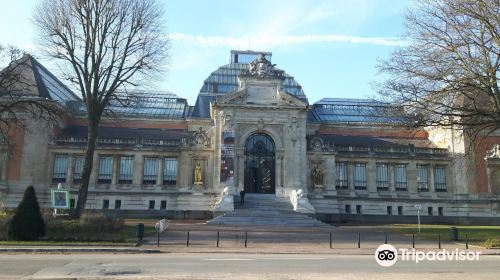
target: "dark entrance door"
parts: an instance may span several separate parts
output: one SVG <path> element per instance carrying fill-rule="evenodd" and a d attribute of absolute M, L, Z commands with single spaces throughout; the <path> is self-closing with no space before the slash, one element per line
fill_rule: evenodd
<path fill-rule="evenodd" d="M 247 139 L 245 147 L 245 191 L 249 193 L 275 193 L 275 146 L 271 137 L 266 134 L 261 133 L 257 133 L 252 135 Z"/>

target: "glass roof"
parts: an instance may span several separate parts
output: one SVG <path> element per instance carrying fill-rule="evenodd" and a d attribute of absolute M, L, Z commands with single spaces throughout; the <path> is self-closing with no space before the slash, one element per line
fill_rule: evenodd
<path fill-rule="evenodd" d="M 110 101 L 106 113 L 110 115 L 130 116 L 141 117 L 166 118 L 183 118 L 187 115 L 189 107 L 188 107 L 186 99 L 180 98 L 176 95 L 172 93 L 156 92 L 133 92 L 126 94 L 122 93 Z M 74 109 L 78 113 L 84 113 L 86 110 L 83 102 L 80 102 L 72 104 Z"/>
<path fill-rule="evenodd" d="M 52 100 L 63 103 L 70 100 L 74 101 L 79 99 L 75 94 L 44 67 L 36 60 L 33 58 L 31 59 L 32 65 L 37 83 L 42 95 Z"/>
<path fill-rule="evenodd" d="M 237 76 L 240 75 L 243 70 L 249 70 L 249 62 L 254 61 L 261 52 L 249 51 L 231 51 L 231 63 L 223 66 L 211 73 L 209 77 L 205 80 L 200 92 L 206 94 L 223 94 L 237 91 L 238 87 Z M 294 77 L 285 73 L 285 78 L 283 85 L 286 92 L 303 99 L 306 97 L 301 85 L 294 80 Z M 266 59 L 270 60 L 272 54 L 269 52 L 264 52 Z"/>
<path fill-rule="evenodd" d="M 313 104 L 311 112 L 313 117 L 311 121 L 328 122 L 357 123 L 361 123 L 365 122 L 370 123 L 391 123 L 399 121 L 389 115 L 389 110 L 394 110 L 396 107 L 390 104 L 370 99 L 357 99 L 335 98 L 325 98 Z"/>

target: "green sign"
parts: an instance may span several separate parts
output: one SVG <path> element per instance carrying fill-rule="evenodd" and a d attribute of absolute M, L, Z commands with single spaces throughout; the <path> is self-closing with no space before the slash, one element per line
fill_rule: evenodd
<path fill-rule="evenodd" d="M 52 208 L 57 209 L 69 209 L 70 205 L 69 204 L 69 191 L 67 190 L 53 189 L 51 191 L 51 200 Z"/>

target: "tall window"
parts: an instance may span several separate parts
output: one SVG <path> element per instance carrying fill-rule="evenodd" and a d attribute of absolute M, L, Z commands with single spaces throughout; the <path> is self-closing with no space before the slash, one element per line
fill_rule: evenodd
<path fill-rule="evenodd" d="M 445 166 L 436 166 L 435 165 L 434 170 L 435 190 L 438 192 L 445 192 L 447 191 L 446 176 L 446 170 Z"/>
<path fill-rule="evenodd" d="M 417 165 L 417 186 L 419 191 L 428 191 L 429 189 L 429 174 L 428 169 L 429 169 L 428 165 Z"/>
<path fill-rule="evenodd" d="M 356 189 L 366 189 L 367 184 L 366 175 L 366 164 L 364 163 L 357 163 L 355 164 L 354 173 L 354 185 Z"/>
<path fill-rule="evenodd" d="M 66 155 L 56 154 L 54 157 L 53 173 L 52 178 L 52 182 L 57 183 L 62 183 L 66 182 L 66 179 L 68 167 L 68 156 Z"/>
<path fill-rule="evenodd" d="M 120 163 L 119 174 L 118 183 L 121 184 L 130 184 L 132 183 L 133 173 L 133 165 L 134 157 L 132 156 L 121 156 L 120 159 Z"/>
<path fill-rule="evenodd" d="M 144 157 L 143 174 L 143 184 L 153 185 L 157 183 L 158 169 L 158 158 L 146 157 L 145 159 Z"/>
<path fill-rule="evenodd" d="M 84 164 L 85 159 L 84 156 L 80 155 L 77 155 L 75 158 L 74 170 L 73 177 L 73 183 L 77 184 L 81 182 Z"/>
<path fill-rule="evenodd" d="M 377 164 L 377 189 L 382 190 L 388 190 L 389 188 L 389 174 L 388 165 L 386 164 Z"/>
<path fill-rule="evenodd" d="M 113 166 L 113 160 L 112 156 L 100 156 L 99 159 L 98 182 L 98 184 L 109 184 L 112 182 Z"/>
<path fill-rule="evenodd" d="M 339 189 L 347 189 L 348 187 L 348 176 L 347 163 L 336 163 L 336 173 L 337 177 L 336 182 L 336 188 Z"/>
<path fill-rule="evenodd" d="M 394 167 L 395 186 L 396 190 L 407 190 L 407 182 L 406 169 L 406 165 L 404 164 L 396 164 Z"/>
<path fill-rule="evenodd" d="M 177 174 L 177 158 L 165 158 L 164 161 L 163 180 L 163 184 L 169 184 L 174 185 L 176 184 Z"/>

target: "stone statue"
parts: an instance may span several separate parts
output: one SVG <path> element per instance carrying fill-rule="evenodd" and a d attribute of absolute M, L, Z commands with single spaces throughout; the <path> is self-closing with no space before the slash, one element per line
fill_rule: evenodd
<path fill-rule="evenodd" d="M 314 186 L 322 186 L 323 184 L 323 170 L 316 165 L 314 169 L 312 170 L 311 175 L 311 181 Z"/>
<path fill-rule="evenodd" d="M 194 174 L 194 183 L 197 184 L 202 184 L 202 168 L 200 164 L 201 163 L 197 163 L 195 167 Z"/>

